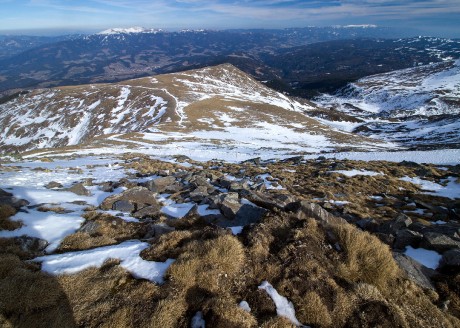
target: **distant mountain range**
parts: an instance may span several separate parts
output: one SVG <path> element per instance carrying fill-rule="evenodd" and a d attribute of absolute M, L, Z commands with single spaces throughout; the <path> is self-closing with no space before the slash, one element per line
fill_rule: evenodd
<path fill-rule="evenodd" d="M 432 38 L 389 39 L 397 37 L 406 37 L 407 33 L 388 28 L 357 25 L 351 26 L 294 28 L 279 30 L 230 30 L 222 31 L 200 30 L 186 30 L 175 32 L 141 28 L 111 29 L 92 35 L 76 35 L 56 38 L 0 36 L 0 93 L 10 93 L 19 89 L 120 81 L 133 78 L 180 71 L 225 63 L 230 63 L 279 91 L 287 92 L 293 95 L 311 97 L 320 92 L 331 91 L 363 76 L 409 67 L 422 63 L 438 62 L 447 57 L 460 57 L 460 41 Z"/>

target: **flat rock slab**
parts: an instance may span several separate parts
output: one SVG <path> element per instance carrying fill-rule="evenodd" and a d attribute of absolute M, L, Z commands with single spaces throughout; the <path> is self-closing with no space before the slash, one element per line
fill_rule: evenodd
<path fill-rule="evenodd" d="M 139 210 L 145 207 L 153 205 L 160 206 L 156 198 L 157 194 L 151 191 L 144 187 L 135 187 L 125 191 L 121 194 L 109 196 L 101 203 L 100 208 L 104 210 L 111 210 L 116 202 L 123 201 L 129 202 L 134 205 L 133 210 Z"/>

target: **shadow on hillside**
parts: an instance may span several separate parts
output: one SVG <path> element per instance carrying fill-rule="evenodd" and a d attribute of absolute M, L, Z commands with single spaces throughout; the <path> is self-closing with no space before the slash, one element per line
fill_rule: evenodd
<path fill-rule="evenodd" d="M 69 301 L 61 286 L 55 277 L 42 272 L 37 264 L 32 264 L 22 261 L 16 253 L 14 247 L 2 247 L 0 259 L 0 327 L 76 327 L 76 323 L 74 318 L 72 309 Z M 2 238 L 1 241 L 2 244 L 8 243 L 10 239 Z"/>

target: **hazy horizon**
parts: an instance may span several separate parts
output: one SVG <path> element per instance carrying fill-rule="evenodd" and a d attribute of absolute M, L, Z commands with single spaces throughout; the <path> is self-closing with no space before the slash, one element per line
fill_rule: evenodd
<path fill-rule="evenodd" d="M 0 12 L 4 15 L 0 21 L 0 34 L 49 35 L 57 35 L 79 33 L 95 33 L 109 28 L 139 26 L 150 28 L 161 28 L 166 30 L 195 29 L 212 29 L 216 30 L 261 28 L 266 29 L 273 29 L 314 26 L 355 25 L 367 24 L 404 29 L 414 29 L 425 35 L 460 38 L 460 3 L 456 0 L 407 0 L 403 1 L 389 0 L 316 0 L 310 1 L 288 0 L 246 0 L 242 1 L 230 0 L 177 0 L 173 1 L 159 0 L 154 1 L 140 0 L 81 0 L 76 4 L 69 1 L 47 0 L 0 0 Z"/>

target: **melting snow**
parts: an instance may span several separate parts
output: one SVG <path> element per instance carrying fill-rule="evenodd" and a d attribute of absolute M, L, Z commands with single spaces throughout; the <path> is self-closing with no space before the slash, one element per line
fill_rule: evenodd
<path fill-rule="evenodd" d="M 360 175 L 367 176 L 371 176 L 384 175 L 381 173 L 372 171 L 362 170 L 338 170 L 336 171 L 329 171 L 332 173 L 339 173 L 349 177 L 352 177 Z"/>
<path fill-rule="evenodd" d="M 163 280 L 164 273 L 175 260 L 169 259 L 165 262 L 156 262 L 143 260 L 139 255 L 141 251 L 149 247 L 148 243 L 132 240 L 134 241 L 127 241 L 117 245 L 101 247 L 84 251 L 70 252 L 62 254 L 44 256 L 36 258 L 32 261 L 42 262 L 42 270 L 54 275 L 75 273 L 91 267 L 99 267 L 107 260 L 113 258 L 121 260 L 120 265 L 132 274 L 136 278 L 146 279 L 161 284 Z"/>
<path fill-rule="evenodd" d="M 242 301 L 239 303 L 239 307 L 243 309 L 245 311 L 249 313 L 251 312 L 251 309 L 247 301 Z"/>
<path fill-rule="evenodd" d="M 265 290 L 272 299 L 275 304 L 278 316 L 284 317 L 290 320 L 294 325 L 299 326 L 303 326 L 297 319 L 295 315 L 295 310 L 293 304 L 284 297 L 280 295 L 272 285 L 265 280 L 258 288 Z"/>
<path fill-rule="evenodd" d="M 241 233 L 244 227 L 242 226 L 236 226 L 232 227 L 228 227 L 231 229 L 233 235 L 237 235 Z"/>
<path fill-rule="evenodd" d="M 440 254 L 435 251 L 425 249 L 421 248 L 413 248 L 409 245 L 406 249 L 405 254 L 425 266 L 432 269 L 436 269 L 439 265 L 439 263 L 442 257 Z"/>
<path fill-rule="evenodd" d="M 456 182 L 456 177 L 450 177 L 444 182 L 447 182 L 446 186 L 441 185 L 437 183 L 431 182 L 433 181 L 424 180 L 418 177 L 410 178 L 412 177 L 404 177 L 399 180 L 407 181 L 420 186 L 421 189 L 428 191 L 427 193 L 434 195 L 445 197 L 453 199 L 460 198 L 460 184 Z"/>
<path fill-rule="evenodd" d="M 203 313 L 200 311 L 198 311 L 192 319 L 191 322 L 191 328 L 205 328 L 205 321 L 203 317 Z"/>

